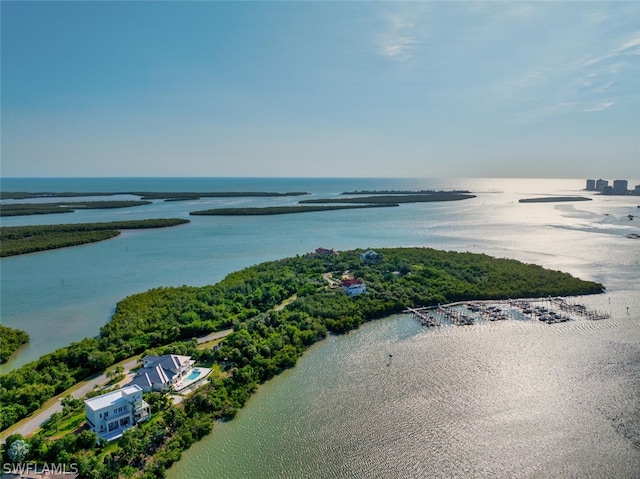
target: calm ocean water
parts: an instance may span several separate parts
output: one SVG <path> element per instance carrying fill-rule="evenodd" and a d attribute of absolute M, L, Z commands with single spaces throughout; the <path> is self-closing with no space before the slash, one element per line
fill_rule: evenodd
<path fill-rule="evenodd" d="M 2 191 L 308 191 L 315 197 L 333 196 L 350 189 L 470 189 L 478 197 L 461 202 L 416 204 L 378 210 L 340 211 L 264 217 L 188 217 L 189 211 L 220 206 L 294 204 L 299 198 L 234 198 L 154 203 L 145 207 L 2 219 L 3 225 L 98 221 L 158 217 L 186 217 L 191 224 L 162 230 L 128 232 L 103 243 L 1 259 L 1 323 L 29 331 L 32 343 L 2 370 L 16 367 L 62 345 L 95 334 L 110 316 L 117 301 L 130 294 L 163 285 L 201 285 L 216 282 L 234 270 L 259 262 L 304 253 L 320 246 L 341 249 L 395 246 L 426 246 L 515 258 L 604 283 L 608 293 L 580 300 L 611 314 L 612 318 L 598 322 L 578 321 L 556 325 L 512 321 L 425 330 L 408 318 L 399 316 L 369 324 L 350 335 L 331 337 L 311 349 L 292 370 L 262 386 L 234 421 L 216 426 L 214 433 L 193 447 L 170 472 L 171 478 L 278 478 L 551 477 L 638 478 L 640 469 L 640 242 L 624 235 L 640 232 L 640 218 L 630 222 L 627 215 L 638 215 L 639 197 L 593 197 L 593 202 L 520 204 L 517 199 L 538 195 L 584 195 L 584 180 L 476 179 L 444 180 L 408 179 L 2 179 Z"/>

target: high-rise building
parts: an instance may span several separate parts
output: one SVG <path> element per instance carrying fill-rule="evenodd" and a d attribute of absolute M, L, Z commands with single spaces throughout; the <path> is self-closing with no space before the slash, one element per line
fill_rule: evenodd
<path fill-rule="evenodd" d="M 608 180 L 598 179 L 596 182 L 596 183 L 595 187 L 597 191 L 603 191 L 608 185 Z"/>
<path fill-rule="evenodd" d="M 627 194 L 628 188 L 628 184 L 627 180 L 614 180 L 613 184 L 613 188 L 614 194 Z"/>
<path fill-rule="evenodd" d="M 586 190 L 589 191 L 595 191 L 596 188 L 594 179 L 587 179 L 586 182 Z"/>

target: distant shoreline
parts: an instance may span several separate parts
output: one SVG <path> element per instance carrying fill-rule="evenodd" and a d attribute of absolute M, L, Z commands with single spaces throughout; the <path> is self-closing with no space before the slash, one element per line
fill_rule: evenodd
<path fill-rule="evenodd" d="M 558 202 L 584 201 L 592 201 L 591 198 L 584 197 L 562 196 L 554 196 L 552 197 L 528 198 L 519 200 L 519 203 L 535 203 Z"/>
<path fill-rule="evenodd" d="M 152 204 L 152 200 L 163 200 L 167 202 L 197 200 L 203 198 L 261 197 L 273 197 L 302 196 L 310 194 L 305 192 L 289 192 L 283 193 L 269 192 L 141 192 L 130 192 L 0 192 L 0 200 L 20 200 L 50 198 L 78 198 L 126 195 L 138 196 L 141 200 L 109 201 L 77 201 L 33 203 L 6 203 L 1 205 L 0 216 L 18 216 L 66 213 L 73 212 L 79 209 L 100 209 L 144 206 Z"/>
<path fill-rule="evenodd" d="M 421 195 L 444 194 L 470 194 L 470 190 L 357 190 L 353 191 L 340 193 L 342 195 Z"/>
<path fill-rule="evenodd" d="M 25 199 L 48 198 L 66 198 L 81 197 L 104 196 L 129 195 L 138 196 L 143 200 L 155 199 L 176 200 L 184 200 L 199 199 L 205 197 L 266 197 L 299 196 L 310 194 L 306 192 L 288 192 L 284 193 L 272 192 L 241 192 L 237 191 L 229 192 L 152 192 L 130 191 L 123 192 L 0 192 L 0 200 L 11 199 L 18 200 Z"/>
<path fill-rule="evenodd" d="M 15 203 L 3 204 L 0 210 L 0 216 L 4 217 L 48 214 L 71 213 L 81 209 L 87 210 L 90 209 L 111 209 L 150 205 L 152 201 L 95 201 L 83 202 L 79 201 L 67 202 L 25 203 Z"/>
<path fill-rule="evenodd" d="M 170 227 L 189 223 L 189 219 L 153 219 L 126 221 L 48 225 L 14 226 L 6 226 L 0 227 L 0 257 L 16 256 L 18 255 L 87 244 L 106 240 L 118 236 L 123 229 L 144 229 Z"/>
<path fill-rule="evenodd" d="M 199 215 L 206 216 L 252 216 L 275 215 L 337 210 L 356 209 L 390 207 L 396 207 L 400 205 L 396 203 L 383 203 L 379 204 L 347 205 L 323 206 L 286 206 L 264 207 L 232 208 L 220 208 L 190 212 L 189 214 L 195 216 Z"/>
<path fill-rule="evenodd" d="M 476 195 L 463 193 L 445 192 L 439 192 L 437 193 L 424 194 L 418 193 L 391 195 L 383 194 L 371 196 L 344 198 L 314 199 L 301 200 L 299 203 L 303 204 L 336 203 L 365 203 L 369 204 L 390 203 L 412 203 L 431 202 L 454 201 L 476 198 Z"/>

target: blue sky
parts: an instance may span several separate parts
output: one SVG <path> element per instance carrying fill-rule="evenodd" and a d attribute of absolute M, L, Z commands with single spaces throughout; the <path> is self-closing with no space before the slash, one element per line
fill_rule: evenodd
<path fill-rule="evenodd" d="M 2 149 L 2 176 L 366 176 L 425 177 L 640 177 L 640 3 L 636 2 L 211 2 L 29 2 L 1 1 Z"/>

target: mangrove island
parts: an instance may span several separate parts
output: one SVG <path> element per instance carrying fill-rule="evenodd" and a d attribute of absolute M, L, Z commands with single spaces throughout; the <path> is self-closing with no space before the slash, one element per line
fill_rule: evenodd
<path fill-rule="evenodd" d="M 17 329 L 8 327 L 0 324 L 0 364 L 7 362 L 11 355 L 23 345 L 29 342 L 29 335 L 24 331 Z"/>
<path fill-rule="evenodd" d="M 587 197 L 567 196 L 554 196 L 550 197 L 543 197 L 520 199 L 518 203 L 534 203 L 557 202 L 561 202 L 584 201 L 592 201 L 592 199 Z"/>
<path fill-rule="evenodd" d="M 209 215 L 232 216 L 267 215 L 272 215 L 309 212 L 337 210 L 370 208 L 383 207 L 396 207 L 400 205 L 396 203 L 384 203 L 380 204 L 348 205 L 322 206 L 295 206 L 254 207 L 236 208 L 220 208 L 191 212 L 190 215 Z"/>
<path fill-rule="evenodd" d="M 46 225 L 0 227 L 0 257 L 4 257 L 91 243 L 106 240 L 119 235 L 121 230 L 128 229 L 143 229 L 175 226 L 189 223 L 189 220 L 181 219 L 148 219 L 142 220 L 89 223 Z"/>
<path fill-rule="evenodd" d="M 5 450 L 16 441 L 28 451 L 24 460 L 42 463 L 76 464 L 81 478 L 161 478 L 170 465 L 181 458 L 181 452 L 212 431 L 216 420 L 233 418 L 260 384 L 294 365 L 305 350 L 331 333 L 341 334 L 359 327 L 363 322 L 383 318 L 409 308 L 457 301 L 594 294 L 604 292 L 603 285 L 530 264 L 478 254 L 440 251 L 428 248 L 387 248 L 338 252 L 319 248 L 316 252 L 255 265 L 233 273 L 214 285 L 199 287 L 161 287 L 120 300 L 110 321 L 101 328 L 99 336 L 71 344 L 0 377 L 0 415 L 3 430 L 40 408 L 45 401 L 122 360 L 146 354 L 177 354 L 191 356 L 197 365 L 213 370 L 207 382 L 175 406 L 164 392 L 145 393 L 144 398 L 151 408 L 151 418 L 125 431 L 117 442 L 107 443 L 85 427 L 83 402 L 69 397 L 63 401 L 63 411 L 40 431 L 28 438 L 13 434 L 6 439 Z M 214 347 L 198 348 L 195 338 L 232 327 L 234 331 Z"/>
<path fill-rule="evenodd" d="M 442 192 L 437 193 L 421 194 L 407 194 L 389 195 L 383 194 L 371 196 L 321 199 L 312 199 L 302 200 L 298 203 L 306 204 L 317 203 L 366 203 L 370 204 L 389 203 L 412 203 L 433 202 L 456 201 L 475 198 L 475 195 L 464 193 Z"/>

